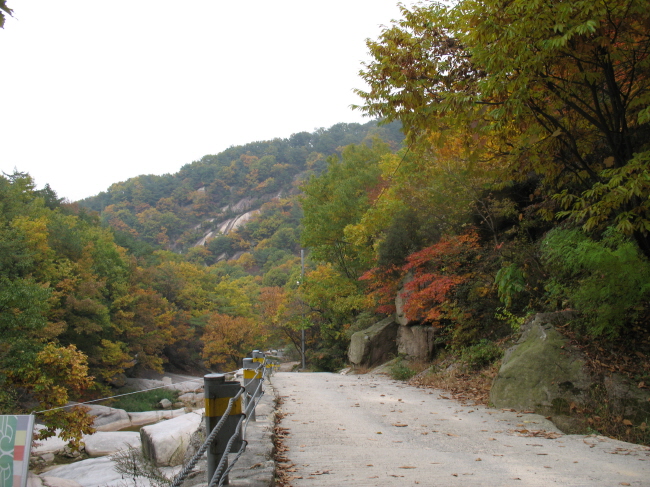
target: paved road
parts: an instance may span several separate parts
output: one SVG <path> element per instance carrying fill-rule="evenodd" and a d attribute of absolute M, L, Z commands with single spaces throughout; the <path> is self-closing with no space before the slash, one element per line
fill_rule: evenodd
<path fill-rule="evenodd" d="M 280 372 L 271 379 L 283 401 L 282 410 L 285 414 L 281 426 L 289 429 L 287 457 L 295 464 L 293 487 L 310 486 L 404 486 L 418 484 L 428 486 L 592 486 L 650 486 L 650 449 L 597 436 L 563 435 L 552 424 L 541 416 L 463 405 L 446 397 L 442 391 L 411 387 L 381 375 L 346 376 L 337 374 Z"/>

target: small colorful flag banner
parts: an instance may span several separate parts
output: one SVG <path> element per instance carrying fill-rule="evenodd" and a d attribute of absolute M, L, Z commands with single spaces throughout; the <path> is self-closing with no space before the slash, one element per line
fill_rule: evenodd
<path fill-rule="evenodd" d="M 27 478 L 33 430 L 34 422 L 34 416 L 30 415 L 5 415 L 0 417 L 0 487 L 25 487 L 27 483 Z"/>

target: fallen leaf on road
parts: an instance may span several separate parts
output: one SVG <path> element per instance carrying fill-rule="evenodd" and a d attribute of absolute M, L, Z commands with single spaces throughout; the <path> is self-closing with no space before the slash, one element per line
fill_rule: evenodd
<path fill-rule="evenodd" d="M 477 458 L 477 459 L 474 460 L 476 461 L 482 461 L 482 459 L 481 458 Z"/>
<path fill-rule="evenodd" d="M 409 424 L 397 423 L 393 423 L 392 425 L 396 427 L 407 427 L 408 425 Z"/>
<path fill-rule="evenodd" d="M 310 474 L 311 475 L 322 475 L 329 474 L 332 472 L 328 470 L 324 470 L 322 471 L 317 471 Z"/>
<path fill-rule="evenodd" d="M 401 466 L 398 468 L 405 469 L 414 469 L 417 467 L 413 466 Z"/>

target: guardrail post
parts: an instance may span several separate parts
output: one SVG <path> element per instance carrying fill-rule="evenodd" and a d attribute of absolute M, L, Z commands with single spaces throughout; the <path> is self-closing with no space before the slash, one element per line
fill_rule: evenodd
<path fill-rule="evenodd" d="M 242 387 L 238 381 L 225 381 L 225 374 L 206 374 L 204 378 L 205 410 L 205 418 L 206 438 L 210 434 L 224 414 L 227 409 L 230 398 L 235 397 Z M 228 417 L 219 431 L 214 441 L 207 450 L 207 475 L 209 484 L 224 455 L 227 443 L 234 434 L 240 417 L 242 413 L 241 396 L 233 405 Z M 241 448 L 242 442 L 240 438 L 235 441 L 232 448 L 237 449 Z M 223 469 L 224 473 L 228 465 L 227 454 Z M 225 486 L 229 483 L 227 476 L 224 482 Z"/>
<path fill-rule="evenodd" d="M 253 361 L 258 369 L 260 376 L 260 381 L 262 378 L 262 376 L 266 359 L 266 354 L 255 349 L 252 353 Z M 259 390 L 257 396 L 261 396 L 262 392 L 263 391 Z"/>
<path fill-rule="evenodd" d="M 247 398 L 246 410 L 248 410 L 248 402 L 254 402 L 256 398 L 254 395 L 262 378 L 262 370 L 258 363 L 254 362 L 252 358 L 243 358 L 243 385 L 246 390 Z M 253 421 L 256 421 L 255 408 L 253 408 L 249 413 L 248 418 Z"/>

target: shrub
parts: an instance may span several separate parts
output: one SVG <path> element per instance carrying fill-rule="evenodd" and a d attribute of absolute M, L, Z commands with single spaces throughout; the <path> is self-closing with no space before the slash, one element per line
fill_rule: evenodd
<path fill-rule="evenodd" d="M 548 297 L 562 307 L 569 306 L 573 307 L 583 315 L 583 324 L 587 332 L 594 336 L 604 334 L 612 337 L 618 335 L 622 327 L 632 322 L 644 308 L 644 303 L 650 296 L 650 263 L 642 257 L 635 243 L 611 229 L 607 230 L 600 241 L 590 238 L 578 229 L 557 229 L 548 233 L 541 245 L 542 256 L 551 277 L 546 286 Z"/>
<path fill-rule="evenodd" d="M 493 342 L 486 339 L 482 339 L 477 343 L 462 350 L 460 359 L 471 369 L 480 369 L 489 365 L 490 365 L 500 359 L 503 355 L 503 351 Z"/>
<path fill-rule="evenodd" d="M 404 359 L 400 357 L 395 362 L 390 368 L 390 373 L 391 377 L 395 380 L 401 380 L 406 381 L 408 380 L 417 374 L 417 371 L 410 367 Z"/>

